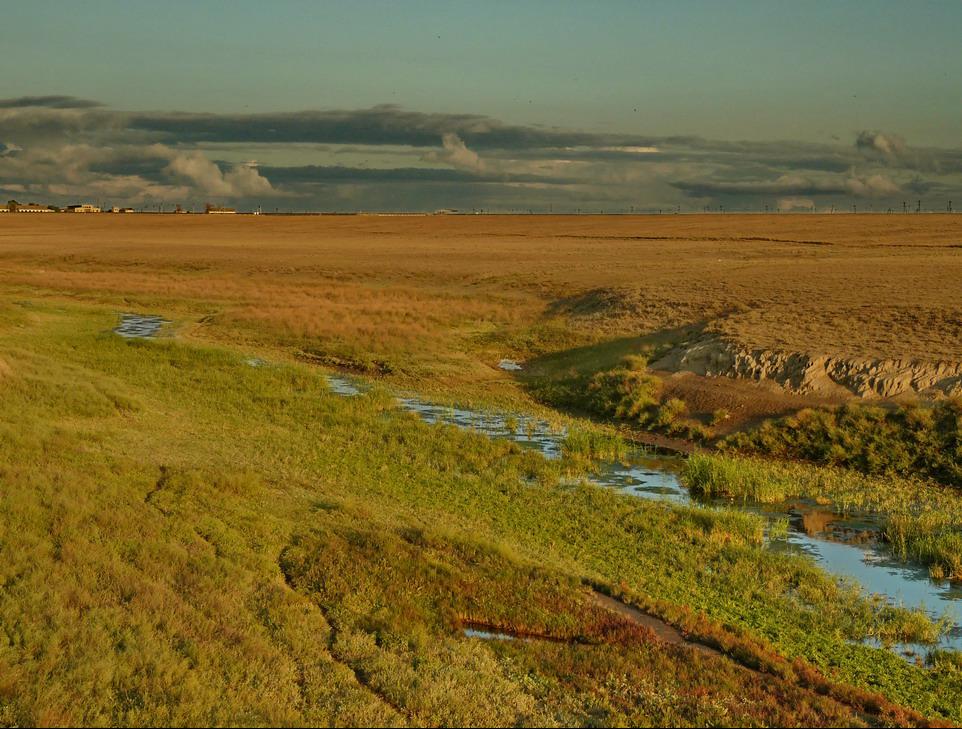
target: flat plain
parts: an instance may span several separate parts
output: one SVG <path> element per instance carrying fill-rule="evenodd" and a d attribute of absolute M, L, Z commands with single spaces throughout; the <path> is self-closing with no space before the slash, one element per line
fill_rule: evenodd
<path fill-rule="evenodd" d="M 962 361 L 962 217 L 950 215 L 833 215 L 563 216 L 315 216 L 293 217 L 136 215 L 65 220 L 62 215 L 40 220 L 11 215 L 0 227 L 3 281 L 93 297 L 98 295 L 207 303 L 217 316 L 204 326 L 246 325 L 294 338 L 337 339 L 403 353 L 413 361 L 457 348 L 474 333 L 518 329 L 565 314 L 589 336 L 646 334 L 701 323 L 748 346 L 856 357 Z"/>
<path fill-rule="evenodd" d="M 725 434 L 804 407 L 887 400 L 845 389 L 804 391 L 777 379 L 645 368 L 704 343 L 857 362 L 899 361 L 943 369 L 962 362 L 962 217 L 945 215 L 745 215 L 640 217 L 0 215 L 0 724 L 120 724 L 669 725 L 921 725 L 962 720 L 962 672 L 956 652 L 908 662 L 886 645 L 933 642 L 941 627 L 929 615 L 870 597 L 801 556 L 764 548 L 772 527 L 763 517 L 731 509 L 643 501 L 586 483 L 590 462 L 556 459 L 477 433 L 422 422 L 397 408 L 394 393 L 537 414 L 594 444 L 645 435 L 643 427 L 561 403 L 556 387 L 620 367 L 643 389 L 656 376 L 664 389 L 661 416 L 681 400 L 693 422 Z M 111 333 L 126 312 L 166 319 L 156 339 L 125 339 Z M 356 376 L 372 389 L 360 398 L 337 397 L 327 384 L 331 372 Z M 503 357 L 521 361 L 520 373 L 498 368 Z M 957 506 L 954 494 L 940 491 L 946 514 Z M 799 490 L 818 496 L 816 478 Z"/>

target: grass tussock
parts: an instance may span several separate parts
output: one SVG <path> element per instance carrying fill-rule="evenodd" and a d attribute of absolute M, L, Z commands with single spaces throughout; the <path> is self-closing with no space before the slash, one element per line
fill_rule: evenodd
<path fill-rule="evenodd" d="M 948 399 L 931 406 L 916 405 L 891 409 L 853 405 L 842 406 L 834 410 L 804 410 L 792 416 L 766 423 L 756 430 L 727 437 L 721 445 L 726 450 L 772 456 L 785 459 L 804 459 L 815 463 L 849 468 L 871 475 L 885 474 L 903 476 L 918 475 L 962 489 L 962 399 Z"/>
<path fill-rule="evenodd" d="M 648 370 L 648 359 L 642 355 L 632 355 L 625 358 L 616 367 L 593 372 L 573 372 L 557 376 L 529 379 L 528 384 L 533 395 L 546 404 L 620 421 L 643 429 L 700 442 L 708 439 L 710 433 L 703 425 L 685 417 L 687 410 L 685 403 L 678 398 L 662 396 L 662 381 Z"/>
<path fill-rule="evenodd" d="M 723 454 L 695 453 L 687 459 L 684 476 L 686 483 L 693 492 L 709 498 L 720 496 L 762 503 L 777 503 L 800 497 L 830 503 L 841 512 L 854 511 L 874 513 L 884 517 L 884 537 L 897 555 L 929 565 L 933 578 L 962 580 L 962 499 L 954 492 L 929 482 L 909 478 L 869 476 L 839 468 L 818 467 L 803 463 L 784 463 L 768 461 L 755 457 L 742 457 Z"/>

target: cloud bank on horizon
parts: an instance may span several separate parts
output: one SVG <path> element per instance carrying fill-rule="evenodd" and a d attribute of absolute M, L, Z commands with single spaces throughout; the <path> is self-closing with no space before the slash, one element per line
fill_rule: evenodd
<path fill-rule="evenodd" d="M 896 133 L 871 129 L 855 130 L 851 139 L 836 143 L 724 141 L 692 136 L 649 136 L 516 124 L 481 115 L 418 112 L 390 104 L 355 110 L 298 111 L 250 114 L 124 111 L 91 100 L 59 95 L 0 99 L 0 193 L 14 198 L 63 204 L 80 200 L 149 207 L 161 204 L 199 208 L 207 201 L 267 209 L 333 211 L 379 210 L 428 211 L 439 208 L 573 212 L 724 209 L 739 210 L 875 209 L 902 209 L 903 202 L 941 211 L 962 191 L 962 149 L 914 147 Z"/>

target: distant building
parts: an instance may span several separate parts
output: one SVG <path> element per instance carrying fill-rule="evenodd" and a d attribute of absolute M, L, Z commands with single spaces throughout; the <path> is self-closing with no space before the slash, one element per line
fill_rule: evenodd
<path fill-rule="evenodd" d="M 434 215 L 446 215 L 457 214 L 460 212 L 456 209 L 450 208 L 443 208 L 435 211 Z"/>
<path fill-rule="evenodd" d="M 131 207 L 119 207 L 115 206 L 111 208 L 111 213 L 133 213 L 135 210 Z"/>
<path fill-rule="evenodd" d="M 66 212 L 81 213 L 97 213 L 101 212 L 101 208 L 88 203 L 72 205 L 66 207 Z"/>
<path fill-rule="evenodd" d="M 14 200 L 9 200 L 7 206 L 8 212 L 25 213 L 50 213 L 57 211 L 49 206 L 42 205 L 35 203 L 21 204 Z"/>
<path fill-rule="evenodd" d="M 208 214 L 236 214 L 236 210 L 233 208 L 216 206 L 209 203 L 206 205 L 205 212 Z"/>

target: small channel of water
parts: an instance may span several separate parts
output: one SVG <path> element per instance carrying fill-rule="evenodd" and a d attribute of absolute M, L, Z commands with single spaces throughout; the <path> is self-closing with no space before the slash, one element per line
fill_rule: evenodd
<path fill-rule="evenodd" d="M 789 527 L 785 538 L 770 539 L 767 546 L 774 550 L 808 554 L 833 575 L 858 582 L 866 592 L 884 596 L 893 604 L 908 607 L 923 607 L 934 617 L 949 616 L 953 627 L 937 647 L 962 650 L 962 585 L 933 581 L 925 567 L 896 559 L 878 542 L 879 518 L 871 514 L 838 514 L 813 502 L 796 500 L 780 505 L 719 501 L 715 505 L 744 510 L 771 518 L 787 518 Z M 405 396 L 397 399 L 402 409 L 417 413 L 428 423 L 445 423 L 472 430 L 497 439 L 506 439 L 536 450 L 551 459 L 560 459 L 566 432 L 557 430 L 545 421 L 525 416 L 511 416 L 426 403 L 415 397 Z M 697 503 L 682 483 L 683 458 L 678 456 L 654 456 L 639 454 L 631 464 L 607 463 L 592 480 L 599 485 L 618 489 L 635 497 L 684 505 Z M 348 378 L 330 375 L 328 379 L 333 392 L 344 397 L 362 394 L 363 385 Z M 907 656 L 924 655 L 929 647 L 909 645 L 894 647 Z"/>
<path fill-rule="evenodd" d="M 170 322 L 159 316 L 128 313 L 123 313 L 120 318 L 120 322 L 117 327 L 113 330 L 115 334 L 125 338 L 149 338 L 155 336 L 159 331 L 163 325 Z"/>
<path fill-rule="evenodd" d="M 483 640 L 513 640 L 517 638 L 510 634 L 473 628 L 464 628 L 462 632 L 465 637 L 482 639 Z"/>

